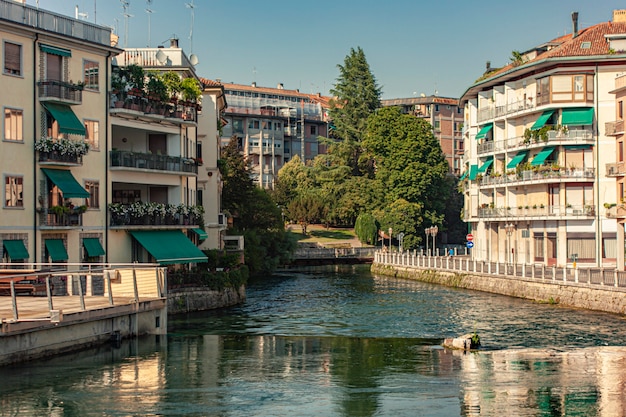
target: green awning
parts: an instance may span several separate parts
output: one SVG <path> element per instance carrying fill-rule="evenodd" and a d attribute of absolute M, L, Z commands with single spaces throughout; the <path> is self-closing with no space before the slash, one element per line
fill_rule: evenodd
<path fill-rule="evenodd" d="M 460 181 L 464 180 L 467 176 L 468 175 L 468 171 L 466 170 L 459 179 Z"/>
<path fill-rule="evenodd" d="M 580 145 L 566 145 L 563 147 L 567 150 L 582 150 L 589 149 L 593 146 L 589 144 L 582 144 Z"/>
<path fill-rule="evenodd" d="M 483 126 L 476 136 L 475 139 L 481 139 L 485 137 L 489 131 L 493 128 L 493 124 L 491 123 L 490 123 Z"/>
<path fill-rule="evenodd" d="M 569 109 L 562 109 L 562 118 L 561 125 L 593 125 L 594 108 L 571 108 Z"/>
<path fill-rule="evenodd" d="M 470 167 L 469 176 L 469 180 L 473 181 L 477 179 L 476 178 L 478 173 L 478 166 L 476 165 L 471 165 Z"/>
<path fill-rule="evenodd" d="M 199 249 L 179 230 L 153 230 L 149 231 L 131 231 L 130 234 L 154 257 L 156 261 L 162 265 L 184 263 L 190 263 L 207 262 L 207 256 Z"/>
<path fill-rule="evenodd" d="M 90 193 L 81 186 L 72 175 L 71 171 L 45 168 L 41 169 L 51 181 L 61 189 L 64 198 L 90 198 Z"/>
<path fill-rule="evenodd" d="M 547 110 L 542 113 L 542 114 L 533 125 L 530 130 L 537 130 L 543 127 L 549 119 L 553 114 L 555 110 L 553 109 L 551 110 Z"/>
<path fill-rule="evenodd" d="M 83 238 L 83 244 L 87 253 L 88 257 L 93 257 L 102 256 L 106 254 L 98 238 Z"/>
<path fill-rule="evenodd" d="M 517 153 L 515 157 L 507 164 L 506 168 L 509 169 L 515 169 L 524 159 L 528 153 L 528 152 L 529 151 L 525 150 Z"/>
<path fill-rule="evenodd" d="M 489 167 L 490 167 L 493 162 L 493 158 L 489 158 L 491 159 L 486 160 L 480 168 L 478 168 L 478 173 L 485 173 Z"/>
<path fill-rule="evenodd" d="M 200 240 L 205 240 L 208 238 L 208 234 L 202 229 L 198 228 L 191 229 L 191 231 L 197 235 Z"/>
<path fill-rule="evenodd" d="M 44 241 L 49 257 L 54 261 L 67 261 L 69 258 L 62 239 L 48 239 Z"/>
<path fill-rule="evenodd" d="M 24 244 L 23 240 L 4 240 L 3 243 L 5 251 L 7 252 L 11 260 L 20 260 L 29 259 L 29 254 Z"/>
<path fill-rule="evenodd" d="M 61 48 L 48 45 L 44 44 L 40 44 L 40 48 L 42 52 L 46 52 L 47 53 L 65 57 L 71 57 L 71 51 L 66 49 Z"/>
<path fill-rule="evenodd" d="M 41 104 L 43 105 L 59 124 L 59 131 L 62 133 L 72 134 L 84 136 L 86 135 L 85 127 L 75 114 L 71 108 L 67 105 L 55 103 L 46 102 Z"/>
<path fill-rule="evenodd" d="M 545 147 L 535 156 L 531 163 L 532 166 L 538 166 L 543 164 L 547 158 L 551 155 L 554 150 L 554 147 Z"/>

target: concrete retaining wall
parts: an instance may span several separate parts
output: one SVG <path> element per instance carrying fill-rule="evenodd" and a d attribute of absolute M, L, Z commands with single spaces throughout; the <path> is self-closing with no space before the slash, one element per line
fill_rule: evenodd
<path fill-rule="evenodd" d="M 202 311 L 232 306 L 244 302 L 246 298 L 245 285 L 238 288 L 226 288 L 220 291 L 209 290 L 201 287 L 173 289 L 170 289 L 168 293 L 168 314 L 177 314 L 198 311 Z"/>
<path fill-rule="evenodd" d="M 567 285 L 541 283 L 526 280 L 467 274 L 420 269 L 414 267 L 388 266 L 377 264 L 372 264 L 371 273 L 402 278 L 411 279 L 453 287 L 469 289 L 544 302 L 559 304 L 566 306 L 626 315 L 626 293 L 612 287 L 596 288 L 588 288 L 571 283 Z"/>

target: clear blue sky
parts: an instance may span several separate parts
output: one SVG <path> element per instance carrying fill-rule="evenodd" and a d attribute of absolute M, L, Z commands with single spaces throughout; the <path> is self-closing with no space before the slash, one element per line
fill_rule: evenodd
<path fill-rule="evenodd" d="M 610 20 L 613 9 L 626 8 L 624 0 L 530 0 L 522 1 L 494 0 L 389 0 L 383 1 L 361 0 L 194 0 L 193 52 L 200 58 L 196 73 L 202 77 L 243 84 L 256 81 L 259 86 L 275 87 L 279 83 L 290 89 L 299 89 L 303 92 L 328 94 L 339 74 L 337 65 L 343 63 L 351 48 L 362 47 L 371 69 L 383 91 L 383 98 L 409 97 L 420 94 L 459 97 L 483 72 L 488 59 L 496 67 L 506 65 L 513 50 L 522 51 L 572 31 L 571 11 L 579 11 L 579 29 Z M 130 3 L 127 47 L 148 47 L 148 14 L 144 9 L 151 8 L 150 46 L 169 45 L 169 38 L 176 35 L 188 56 L 191 51 L 191 9 L 186 6 L 192 0 L 151 0 L 126 0 Z M 96 23 L 114 27 L 120 36 L 120 47 L 125 43 L 125 22 L 121 0 L 39 0 L 40 8 L 74 17 L 76 4 L 89 22 L 94 22 L 94 5 Z M 28 5 L 36 5 L 36 0 L 27 0 Z"/>

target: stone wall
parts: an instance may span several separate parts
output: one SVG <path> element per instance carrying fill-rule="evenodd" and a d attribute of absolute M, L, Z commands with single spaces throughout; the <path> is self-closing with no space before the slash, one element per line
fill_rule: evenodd
<path fill-rule="evenodd" d="M 246 297 L 245 285 L 238 288 L 226 288 L 221 291 L 210 290 L 200 287 L 173 289 L 168 290 L 168 314 L 175 314 L 216 309 L 236 305 L 245 301 Z"/>
<path fill-rule="evenodd" d="M 388 266 L 377 264 L 372 264 L 371 273 L 416 280 L 459 288 L 469 289 L 521 298 L 573 307 L 619 314 L 626 314 L 626 293 L 613 287 L 595 288 L 589 288 L 581 284 L 571 283 L 567 285 L 553 283 L 537 282 L 520 278 L 487 276 L 420 269 L 414 267 Z"/>

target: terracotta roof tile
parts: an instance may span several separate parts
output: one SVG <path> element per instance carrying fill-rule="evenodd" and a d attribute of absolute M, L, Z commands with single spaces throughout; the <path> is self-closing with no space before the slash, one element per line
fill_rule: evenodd
<path fill-rule="evenodd" d="M 219 87 L 223 85 L 219 82 L 205 78 L 201 77 L 199 77 L 201 83 L 206 86 L 209 87 Z"/>

